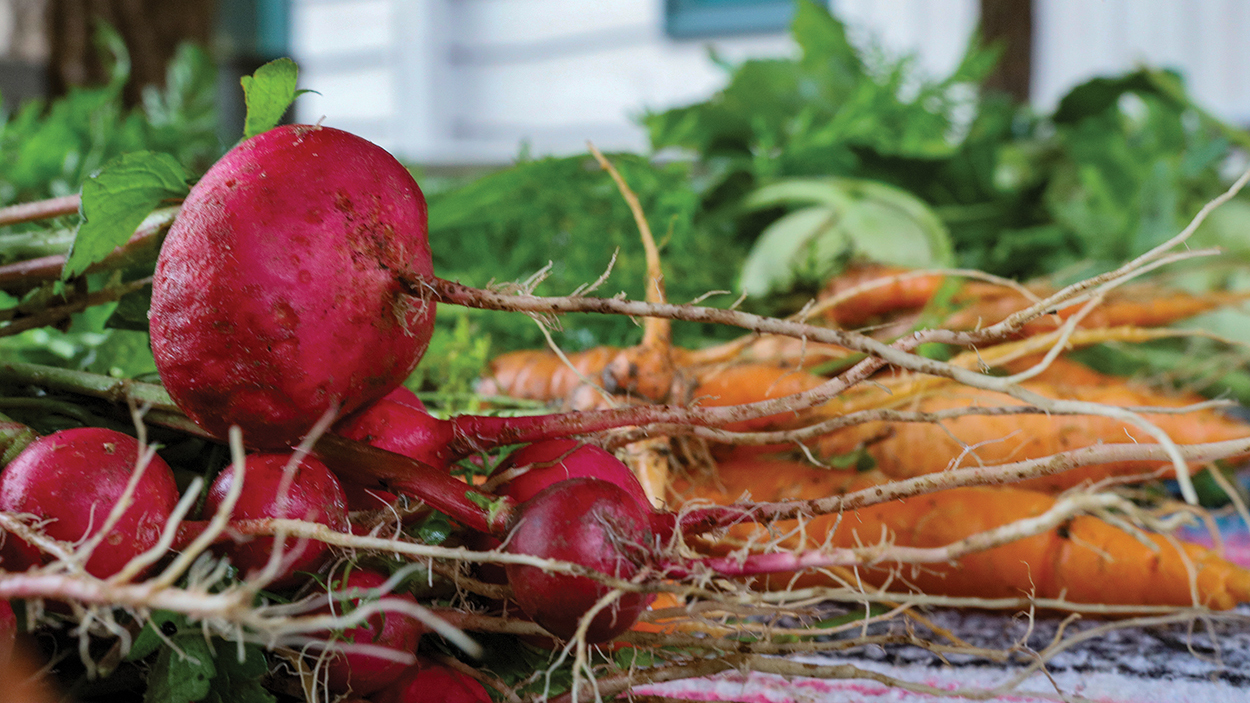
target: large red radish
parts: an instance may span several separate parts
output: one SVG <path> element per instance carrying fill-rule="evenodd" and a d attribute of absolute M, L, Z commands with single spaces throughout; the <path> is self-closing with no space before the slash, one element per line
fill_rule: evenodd
<path fill-rule="evenodd" d="M 152 347 L 163 383 L 179 407 L 209 432 L 224 437 L 231 424 L 242 426 L 246 443 L 257 448 L 280 448 L 296 443 L 328 408 L 346 414 L 386 395 L 411 373 L 430 341 L 435 306 L 414 296 L 403 281 L 433 275 L 424 196 L 408 171 L 382 148 L 346 132 L 321 126 L 289 125 L 257 135 L 231 150 L 192 188 L 164 244 L 156 268 L 150 312 Z"/>
<path fill-rule="evenodd" d="M 519 503 L 525 502 L 552 484 L 574 478 L 594 478 L 610 482 L 623 489 L 642 505 L 649 506 L 650 502 L 637 478 L 627 466 L 613 455 L 600 447 L 570 439 L 556 439 L 536 442 L 518 449 L 508 456 L 494 472 L 493 477 L 515 469 L 519 472 L 499 488 L 500 494 L 509 496 Z"/>

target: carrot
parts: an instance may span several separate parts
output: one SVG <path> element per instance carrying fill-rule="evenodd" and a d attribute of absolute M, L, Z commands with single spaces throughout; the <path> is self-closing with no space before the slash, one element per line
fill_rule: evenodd
<path fill-rule="evenodd" d="M 871 263 L 853 265 L 829 281 L 821 295 L 824 299 L 846 296 L 824 312 L 825 320 L 840 327 L 855 327 L 886 314 L 922 308 L 930 301 L 945 280 L 945 276 L 939 274 L 913 275 L 908 269 Z"/>
<path fill-rule="evenodd" d="M 854 266 L 829 281 L 821 295 L 822 301 L 840 298 L 822 313 L 828 322 L 843 327 L 860 326 L 878 317 L 917 310 L 927 305 L 945 280 L 943 275 L 914 272 L 904 268 L 869 263 Z M 1126 325 L 1146 327 L 1167 325 L 1221 307 L 1244 302 L 1250 295 L 1245 292 L 1220 292 L 1192 293 L 1152 284 L 1138 284 L 1118 288 L 1110 292 L 1104 302 L 1083 319 L 1079 326 L 1090 329 Z M 1034 302 L 1021 291 L 1007 286 L 970 280 L 962 285 L 952 302 L 965 307 L 947 317 L 942 326 L 951 329 L 973 329 L 997 323 L 1016 312 L 1030 307 Z M 1036 319 L 1025 326 L 1023 333 L 1033 334 L 1054 330 L 1081 308 L 1082 303 L 1061 307 L 1052 315 Z M 1038 282 L 1026 286 L 1039 300 L 1058 292 L 1053 286 Z"/>
<path fill-rule="evenodd" d="M 571 366 L 553 352 L 546 350 L 525 350 L 506 353 L 492 360 L 478 385 L 478 392 L 484 395 L 503 395 L 518 398 L 544 401 L 561 400 L 570 397 L 575 389 L 584 384 L 583 378 L 598 382 L 606 365 L 621 351 L 617 348 L 605 346 L 567 355 Z"/>
<path fill-rule="evenodd" d="M 573 368 L 552 351 L 522 351 L 505 354 L 493 360 L 484 379 L 478 392 L 539 400 L 567 399 L 586 379 L 603 385 L 608 392 L 658 402 L 668 398 L 674 379 L 673 347 L 671 341 L 671 323 L 668 319 L 644 318 L 644 337 L 639 345 L 625 349 L 603 346 L 568 356 Z M 666 299 L 659 251 L 637 198 L 614 166 L 591 144 L 590 151 L 615 182 L 630 208 L 640 233 L 647 263 L 646 302 L 665 303 Z"/>
<path fill-rule="evenodd" d="M 687 404 L 719 407 L 746 403 L 781 397 L 809 390 L 823 384 L 828 379 L 781 365 L 771 364 L 748 364 L 744 363 L 710 368 L 699 375 L 688 397 Z M 793 415 L 775 415 L 728 425 L 724 429 L 741 431 L 767 428 L 794 423 L 797 417 Z"/>
<path fill-rule="evenodd" d="M 801 364 L 809 367 L 850 357 L 850 351 L 838 345 L 817 343 L 794 338 L 763 335 L 698 350 L 670 347 L 666 359 L 661 346 L 645 341 L 638 346 L 624 349 L 606 346 L 566 355 L 573 368 L 550 350 L 525 350 L 505 353 L 491 361 L 478 386 L 478 391 L 484 395 L 504 395 L 519 398 L 544 401 L 567 400 L 583 384 L 582 377 L 604 385 L 610 393 L 627 393 L 656 402 L 674 401 L 672 384 L 682 377 L 704 378 L 721 375 L 726 364 L 743 362 L 791 370 Z"/>
<path fill-rule="evenodd" d="M 1182 544 L 1180 549 L 1163 535 L 1148 535 L 1149 547 L 1132 535 L 1095 517 L 1077 516 L 1064 527 L 965 557 L 957 563 L 910 566 L 883 564 L 856 571 L 866 585 L 961 597 L 1012 598 L 1030 595 L 1039 598 L 1066 598 L 1072 602 L 1132 605 L 1188 605 L 1194 602 L 1223 610 L 1250 599 L 1250 572 L 1199 546 Z M 1012 487 L 969 487 L 949 490 L 810 519 L 801 535 L 790 535 L 781 546 L 814 549 L 829 540 L 833 547 L 852 547 L 874 544 L 886 538 L 901 546 L 928 547 L 941 546 L 1014 521 L 1039 515 L 1053 506 L 1055 499 L 1048 494 Z M 822 497 L 885 482 L 885 477 L 875 472 L 859 475 L 825 470 L 800 463 L 776 460 L 722 461 L 715 476 L 682 477 L 674 481 L 672 495 L 676 503 L 698 498 L 728 504 L 747 491 L 754 500 L 768 501 Z M 769 588 L 835 585 L 829 573 L 779 574 L 766 581 Z M 729 530 L 730 542 L 711 546 L 712 551 L 724 551 L 760 534 L 761 526 L 743 525 Z M 1191 593 L 1185 558 L 1196 568 L 1196 594 Z M 785 534 L 796 524 L 789 522 L 770 526 L 773 534 Z"/>
<path fill-rule="evenodd" d="M 1038 458 L 1099 443 L 1154 442 L 1142 429 L 1119 420 L 1102 416 L 1040 415 L 964 416 L 940 424 L 920 423 L 871 422 L 844 429 L 821 438 L 816 445 L 823 456 L 844 455 L 865 445 L 881 472 L 896 479 L 943 471 L 953 465 L 988 465 Z M 1166 396 L 1156 392 L 1129 388 L 1117 379 L 1102 376 L 1103 384 L 1070 386 L 1034 380 L 1020 384 L 1023 388 L 1050 398 L 1096 402 L 1119 406 L 1179 407 L 1204 400 L 1194 395 Z M 1250 436 L 1250 425 L 1209 409 L 1177 414 L 1143 414 L 1144 418 L 1162 429 L 1179 444 L 1213 442 Z M 1017 486 L 1057 492 L 1087 481 L 1099 481 L 1109 477 L 1146 473 L 1167 465 L 1162 462 L 1109 462 L 1024 481 Z M 1023 405 L 1021 401 L 994 392 L 961 387 L 949 387 L 903 404 L 902 409 L 930 412 L 963 407 Z"/>
<path fill-rule="evenodd" d="M 1244 302 L 1250 294 L 1215 291 L 1198 294 L 1146 284 L 1114 289 L 1102 303 L 1081 320 L 1079 327 L 1090 329 L 1128 325 L 1143 327 L 1165 326 L 1222 307 Z M 951 329 L 972 329 L 998 323 L 1017 311 L 1030 307 L 1034 303 L 1017 291 L 999 287 L 994 295 L 986 295 L 973 299 L 967 306 L 947 318 L 942 325 Z M 1057 329 L 1062 323 L 1081 309 L 1082 303 L 1062 307 L 1054 313 L 1029 322 L 1024 327 L 1023 334 L 1036 334 Z M 1030 286 L 1032 290 L 1042 299 L 1056 291 L 1042 286 Z M 956 301 L 969 300 L 963 296 L 957 296 Z"/>

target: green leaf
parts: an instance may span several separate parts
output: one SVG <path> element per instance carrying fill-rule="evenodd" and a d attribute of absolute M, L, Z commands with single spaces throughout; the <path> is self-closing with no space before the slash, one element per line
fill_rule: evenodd
<path fill-rule="evenodd" d="M 190 626 L 183 615 L 157 610 L 136 639 L 125 660 L 139 661 L 160 650 L 150 672 L 144 703 L 188 703 L 192 702 L 225 703 L 273 703 L 276 699 L 259 684 L 268 667 L 263 650 L 255 644 L 245 644 L 240 651 L 239 644 L 219 639 L 208 642 L 198 627 Z"/>
<path fill-rule="evenodd" d="M 147 657 L 163 645 L 165 641 L 157 632 L 157 628 L 168 627 L 166 623 L 171 623 L 175 632 L 186 624 L 185 618 L 181 615 L 168 611 L 154 611 L 150 619 L 135 638 L 130 649 L 125 658 L 126 661 L 138 661 Z"/>
<path fill-rule="evenodd" d="M 1113 77 L 1097 77 L 1075 87 L 1061 99 L 1052 119 L 1057 123 L 1074 123 L 1091 116 L 1104 112 L 1116 104 L 1119 99 L 1127 92 L 1155 92 L 1155 87 L 1144 70 Z"/>
<path fill-rule="evenodd" d="M 294 61 L 284 57 L 270 62 L 262 66 L 251 76 L 245 76 L 240 79 L 245 94 L 246 112 L 244 137 L 249 138 L 275 127 L 297 95 L 296 89 L 298 69 Z"/>
<path fill-rule="evenodd" d="M 263 651 L 259 646 L 252 644 L 245 645 L 243 649 L 244 659 L 239 661 L 239 650 L 235 643 L 219 640 L 215 641 L 217 675 L 211 680 L 211 690 L 205 703 L 272 703 L 276 700 L 275 696 L 263 688 L 260 682 L 268 667 Z"/>
<path fill-rule="evenodd" d="M 150 285 L 122 296 L 113 312 L 104 324 L 106 328 L 145 332 L 149 330 L 148 312 L 151 302 L 152 289 Z"/>
<path fill-rule="evenodd" d="M 121 155 L 83 183 L 81 212 L 85 220 L 79 227 L 62 273 L 63 280 L 82 274 L 91 265 L 103 259 L 117 247 L 125 244 L 142 222 L 162 201 L 184 197 L 188 191 L 186 173 L 178 162 L 167 154 L 142 151 Z"/>
<path fill-rule="evenodd" d="M 440 545 L 455 533 L 455 527 L 447 516 L 437 511 L 432 511 L 430 515 L 420 523 L 408 529 L 408 533 L 424 544 L 431 545 Z M 489 504 L 481 506 L 489 508 Z"/>
<path fill-rule="evenodd" d="M 763 231 L 743 266 L 739 287 L 753 297 L 792 290 L 799 278 L 819 278 L 820 272 L 827 268 L 832 268 L 838 258 L 848 251 L 850 242 L 838 236 L 836 211 L 820 206 L 801 209 L 783 216 Z"/>
<path fill-rule="evenodd" d="M 823 179 L 787 179 L 759 189 L 744 201 L 748 208 L 770 208 L 793 202 L 816 204 L 785 215 L 765 229 L 744 263 L 740 286 L 753 296 L 788 291 L 801 286 L 819 286 L 847 256 L 859 256 L 883 263 L 915 268 L 950 265 L 953 258 L 948 232 L 941 221 L 925 203 L 905 191 L 884 184 L 860 179 L 831 178 Z"/>
<path fill-rule="evenodd" d="M 177 637 L 176 643 L 181 652 L 175 652 L 172 648 L 166 647 L 161 649 L 149 675 L 147 691 L 143 703 L 191 703 L 201 701 L 208 695 L 212 687 L 212 679 L 218 674 L 214 659 L 214 650 L 202 635 Z"/>

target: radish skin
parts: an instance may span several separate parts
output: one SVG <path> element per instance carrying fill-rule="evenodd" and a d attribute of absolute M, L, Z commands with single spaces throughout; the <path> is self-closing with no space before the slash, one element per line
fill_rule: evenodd
<path fill-rule="evenodd" d="M 334 654 L 324 664 L 328 689 L 336 693 L 371 694 L 393 683 L 410 667 L 405 663 L 363 653 L 348 651 Z M 367 644 L 385 647 L 401 652 L 415 653 L 425 628 L 415 619 L 395 613 L 374 613 L 362 625 L 346 630 L 334 638 L 341 642 Z M 385 576 L 371 571 L 353 570 L 347 576 L 333 580 L 331 591 L 336 597 L 349 596 L 349 601 L 338 600 L 329 609 L 338 614 L 377 598 L 369 592 L 382 586 L 388 580 Z M 417 600 L 408 594 L 388 594 L 387 598 L 396 598 L 416 604 Z"/>

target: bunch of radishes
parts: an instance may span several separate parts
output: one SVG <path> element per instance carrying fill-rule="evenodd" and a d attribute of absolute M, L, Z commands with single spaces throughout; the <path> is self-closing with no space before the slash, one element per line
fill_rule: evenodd
<path fill-rule="evenodd" d="M 576 431 L 575 423 L 542 425 L 531 419 L 477 419 L 471 443 L 456 443 L 465 423 L 436 421 L 417 404 L 386 398 L 415 368 L 431 337 L 435 305 L 421 296 L 421 284 L 433 276 L 424 197 L 408 171 L 384 150 L 346 132 L 315 126 L 280 127 L 246 141 L 221 159 L 192 190 L 156 264 L 150 319 L 153 349 L 165 387 L 183 411 L 205 429 L 221 437 L 231 425 L 241 426 L 248 445 L 270 450 L 298 443 L 327 410 L 348 416 L 340 432 L 422 462 L 384 474 L 389 488 L 410 493 L 473 528 L 508 538 L 507 551 L 574 563 L 625 580 L 647 563 L 653 547 L 651 509 L 628 468 L 605 453 L 574 452 L 564 460 L 572 473 L 535 472 L 485 500 L 495 505 L 489 510 L 446 468 L 473 448 L 491 447 Z M 540 567 L 511 564 L 506 568 L 517 602 L 528 615 L 561 638 L 573 637 L 581 619 L 609 589 L 585 577 L 544 573 Z M 588 623 L 588 641 L 608 640 L 634 623 L 644 600 L 635 592 L 615 600 Z M 323 453 L 345 480 L 369 484 L 379 471 L 324 448 Z M 338 515 L 309 515 L 337 528 Z"/>
<path fill-rule="evenodd" d="M 193 188 L 166 240 L 156 267 L 150 315 L 152 347 L 164 386 L 181 410 L 208 434 L 222 439 L 236 425 L 254 454 L 221 472 L 207 492 L 204 520 L 229 509 L 233 535 L 261 534 L 266 517 L 320 522 L 337 532 L 351 531 L 344 483 L 411 495 L 518 556 L 503 569 L 515 602 L 526 615 L 561 639 L 607 642 L 634 624 L 648 599 L 628 581 L 682 573 L 661 558 L 661 547 L 679 525 L 674 515 L 654 512 L 631 470 L 604 450 L 562 437 L 636 421 L 630 413 L 516 418 L 462 417 L 439 421 L 400 386 L 419 361 L 431 338 L 435 307 L 421 292 L 433 275 L 423 195 L 407 170 L 381 148 L 348 133 L 316 125 L 279 127 L 245 141 L 222 158 Z M 66 552 L 58 555 L 100 578 L 143 575 L 133 564 L 158 564 L 160 539 L 179 499 L 170 468 L 129 436 L 101 428 L 64 431 L 35 442 L 0 475 L 0 510 L 37 515 Z M 215 545 L 245 577 L 258 578 L 271 589 L 295 588 L 327 561 L 326 545 L 259 538 Z M 334 659 L 327 665 L 331 690 L 364 694 L 403 684 L 404 665 L 366 654 Z M 378 617 L 343 635 L 349 639 L 413 652 L 423 629 L 415 619 Z M 450 464 L 476 451 L 527 442 L 502 464 L 486 493 L 451 475 Z M 3 568 L 12 572 L 49 561 L 48 547 L 13 538 L 4 541 Z M 308 455 L 291 451 L 327 413 L 342 418 Z M 332 582 L 325 594 L 377 588 L 386 578 L 357 570 L 342 583 Z M 172 547 L 191 544 L 209 523 L 183 521 Z M 390 692 L 378 700 L 413 700 Z"/>

